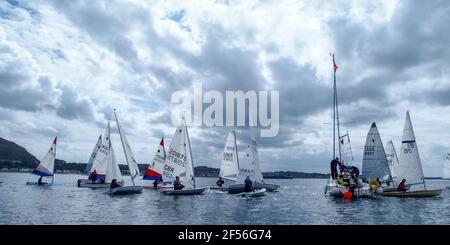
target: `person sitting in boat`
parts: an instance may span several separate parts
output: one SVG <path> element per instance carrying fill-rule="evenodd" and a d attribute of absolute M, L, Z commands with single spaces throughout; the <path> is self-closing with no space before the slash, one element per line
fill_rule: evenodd
<path fill-rule="evenodd" d="M 216 183 L 216 184 L 218 187 L 222 187 L 223 183 L 224 185 L 224 180 L 221 178 L 223 177 L 219 177 Z"/>
<path fill-rule="evenodd" d="M 340 161 L 339 164 L 339 168 L 340 174 L 344 174 L 343 173 L 345 170 L 345 165 L 344 161 Z"/>
<path fill-rule="evenodd" d="M 397 188 L 398 191 L 406 191 L 406 183 L 405 185 L 406 180 L 404 179 L 402 179 L 402 180 L 399 184 Z"/>
<path fill-rule="evenodd" d="M 160 182 L 160 179 L 158 178 L 154 180 L 153 185 L 154 188 L 158 188 L 157 187 Z"/>
<path fill-rule="evenodd" d="M 117 183 L 117 181 L 118 180 L 114 179 L 111 181 L 110 188 L 111 189 L 115 189 L 113 188 L 121 187 L 121 185 Z"/>
<path fill-rule="evenodd" d="M 37 183 L 39 184 L 37 185 L 42 185 L 43 184 L 42 180 L 43 176 L 40 176 Z"/>
<path fill-rule="evenodd" d="M 330 163 L 331 172 L 331 176 L 333 180 L 337 179 L 337 167 L 339 164 L 339 159 L 337 156 L 335 160 L 334 158 Z"/>
<path fill-rule="evenodd" d="M 247 176 L 244 182 L 245 186 L 244 188 L 245 192 L 251 192 L 252 190 L 252 182 L 249 176 Z"/>
<path fill-rule="evenodd" d="M 184 187 L 185 186 L 181 184 L 179 176 L 176 176 L 176 180 L 174 182 L 174 190 L 182 190 Z"/>
<path fill-rule="evenodd" d="M 339 185 L 344 186 L 344 187 L 348 185 L 348 184 L 343 175 L 341 175 L 343 174 L 339 175 L 338 182 Z"/>
<path fill-rule="evenodd" d="M 95 169 L 90 175 L 90 176 L 92 183 L 95 183 L 97 178 L 97 173 Z"/>
<path fill-rule="evenodd" d="M 377 181 L 379 186 L 381 186 L 381 182 L 379 178 L 377 176 L 376 181 Z"/>

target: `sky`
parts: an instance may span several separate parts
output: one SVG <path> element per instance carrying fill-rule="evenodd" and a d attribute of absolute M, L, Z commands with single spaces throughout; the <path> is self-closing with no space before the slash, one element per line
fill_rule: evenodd
<path fill-rule="evenodd" d="M 0 136 L 18 143 L 39 158 L 45 154 L 54 136 L 59 138 L 57 157 L 70 162 L 87 162 L 98 137 L 105 127 L 108 119 L 115 120 L 111 110 L 116 107 L 119 119 L 138 162 L 147 163 L 152 159 L 162 136 L 169 143 L 175 128 L 170 119 L 174 104 L 169 103 L 172 95 L 177 90 L 191 91 L 195 83 L 202 82 L 204 90 L 216 90 L 222 93 L 227 90 L 267 90 L 280 91 L 280 130 L 275 138 L 258 138 L 261 171 L 286 170 L 327 173 L 332 155 L 332 64 L 330 52 L 336 55 L 339 109 L 342 132 L 349 132 L 355 164 L 360 167 L 366 135 L 372 122 L 376 122 L 383 141 L 393 140 L 396 148 L 400 147 L 405 114 L 410 111 L 425 176 L 441 176 L 445 157 L 450 148 L 450 31 L 450 1 L 440 1 L 350 1 L 346 0 L 328 1 L 253 1 L 142 1 L 136 0 L 104 1 L 60 0 L 40 1 L 1 0 L 0 5 Z M 229 127 L 189 127 L 194 163 L 218 168 Z M 249 138 L 248 128 L 238 127 L 237 132 L 239 149 L 244 152 Z M 120 148 L 120 139 L 114 126 L 112 139 L 116 149 Z M 116 150 L 119 161 L 124 161 L 123 152 Z"/>

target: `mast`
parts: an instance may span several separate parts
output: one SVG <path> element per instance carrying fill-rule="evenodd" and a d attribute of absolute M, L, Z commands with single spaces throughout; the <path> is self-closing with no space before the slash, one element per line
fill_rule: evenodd
<path fill-rule="evenodd" d="M 54 140 L 55 144 L 55 152 L 54 165 L 56 162 L 56 150 L 57 142 L 56 144 L 57 140 L 57 135 Z M 52 185 L 54 182 L 54 175 L 56 171 L 55 170 L 55 165 L 54 167 L 52 177 Z"/>
<path fill-rule="evenodd" d="M 238 154 L 237 143 L 236 139 L 235 130 L 232 130 L 234 138 L 235 148 L 236 157 L 237 163 L 237 168 L 238 170 L 236 174 L 237 176 L 239 173 L 239 159 Z"/>
<path fill-rule="evenodd" d="M 194 189 L 196 188 L 195 180 L 195 176 L 193 160 L 191 146 L 188 132 L 186 124 L 184 114 L 183 117 L 183 121 L 185 130 L 188 143 L 189 147 L 190 160 L 193 172 L 192 175 L 193 175 L 192 177 Z"/>
<path fill-rule="evenodd" d="M 338 143 L 339 159 L 341 159 L 341 155 L 340 136 L 339 120 L 338 105 L 337 89 L 336 76 L 336 72 L 338 68 L 335 62 L 335 58 L 334 54 L 331 54 L 333 61 L 333 113 L 333 159 L 337 158 L 336 157 L 336 129 L 337 127 Z"/>
<path fill-rule="evenodd" d="M 124 140 L 122 135 L 121 128 L 119 124 L 118 119 L 116 113 L 116 109 L 114 109 L 114 114 L 116 121 L 119 133 L 125 156 L 125 158 L 130 169 L 130 164 L 128 160 L 127 152 L 125 148 Z M 134 178 L 130 170 L 130 175 L 132 182 L 133 186 L 135 186 Z"/>

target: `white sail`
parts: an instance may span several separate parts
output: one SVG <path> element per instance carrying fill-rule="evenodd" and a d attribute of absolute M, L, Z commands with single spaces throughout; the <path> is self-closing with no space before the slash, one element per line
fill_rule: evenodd
<path fill-rule="evenodd" d="M 32 173 L 41 176 L 53 176 L 54 172 L 54 165 L 55 161 L 56 151 L 57 138 L 55 137 L 54 141 L 52 143 L 50 148 L 39 164 L 36 168 Z"/>
<path fill-rule="evenodd" d="M 442 178 L 445 179 L 450 179 L 450 153 L 447 153 L 447 156 L 446 156 L 443 168 L 443 174 Z"/>
<path fill-rule="evenodd" d="M 94 161 L 97 153 L 102 143 L 102 136 L 101 133 L 95 145 L 93 150 L 92 151 L 90 158 L 86 166 L 85 171 L 86 174 L 90 174 L 93 164 Z"/>
<path fill-rule="evenodd" d="M 101 176 L 105 176 L 107 167 L 109 150 L 109 146 L 110 128 L 109 121 L 105 130 L 104 137 L 100 136 L 97 142 L 96 147 L 91 155 L 91 157 L 88 163 L 88 164 L 92 164 L 90 169 L 89 174 L 93 172 L 95 170 L 98 175 Z"/>
<path fill-rule="evenodd" d="M 399 163 L 397 171 L 398 180 L 405 179 L 407 184 L 411 185 L 414 184 L 420 184 L 424 183 L 424 179 L 422 167 L 418 151 L 414 133 L 410 118 L 409 111 L 407 111 L 406 116 L 403 133 L 402 143 L 401 148 L 399 154 Z"/>
<path fill-rule="evenodd" d="M 252 181 L 260 182 L 264 182 L 262 174 L 260 170 L 258 152 L 256 138 L 254 134 L 253 129 L 251 129 L 251 138 L 249 144 L 245 153 L 244 152 L 243 160 L 239 162 L 239 174 L 237 180 L 240 183 L 244 181 L 246 177 L 250 177 Z"/>
<path fill-rule="evenodd" d="M 129 168 L 131 178 L 132 178 L 133 184 L 134 186 L 134 178 L 140 174 L 138 165 L 135 159 L 130 146 L 126 137 L 123 129 L 120 125 L 116 114 L 114 110 L 115 119 L 116 117 L 116 122 L 121 140 L 124 152 L 125 158 Z"/>
<path fill-rule="evenodd" d="M 123 177 L 120 170 L 117 159 L 116 158 L 114 150 L 111 143 L 109 142 L 110 144 L 107 164 L 107 168 L 105 180 L 106 183 L 111 183 L 112 180 L 115 179 L 119 182 L 123 181 Z"/>
<path fill-rule="evenodd" d="M 176 176 L 178 176 L 189 183 L 195 187 L 195 183 L 193 165 L 191 154 L 189 138 L 186 126 L 179 126 L 176 130 L 172 139 L 166 159 L 162 174 L 164 181 L 175 180 Z"/>
<path fill-rule="evenodd" d="M 396 151 L 394 146 L 392 140 L 391 140 L 386 143 L 386 158 L 390 169 L 391 175 L 393 180 L 397 181 L 397 176 L 396 174 L 398 166 L 398 159 Z"/>
<path fill-rule="evenodd" d="M 239 172 L 239 168 L 238 155 L 236 140 L 235 132 L 233 129 L 228 135 L 226 143 L 224 149 L 221 164 L 219 176 L 223 178 L 235 181 Z"/>
<path fill-rule="evenodd" d="M 366 142 L 364 147 L 364 151 L 362 163 L 362 177 L 363 177 L 369 180 L 380 178 L 381 181 L 392 181 L 392 179 L 381 138 L 375 122 L 373 122 L 370 128 L 366 138 Z"/>
<path fill-rule="evenodd" d="M 340 151 L 341 160 L 345 165 L 349 166 L 353 166 L 354 164 L 354 160 L 350 139 L 348 131 L 345 135 L 339 137 Z"/>
<path fill-rule="evenodd" d="M 143 179 L 150 180 L 161 179 L 165 182 L 168 182 L 172 180 L 170 179 L 166 181 L 164 177 L 160 174 L 163 172 L 166 158 L 166 153 L 164 143 L 164 138 L 162 138 L 160 142 L 159 146 L 152 161 L 147 168 L 147 169 L 143 177 Z"/>

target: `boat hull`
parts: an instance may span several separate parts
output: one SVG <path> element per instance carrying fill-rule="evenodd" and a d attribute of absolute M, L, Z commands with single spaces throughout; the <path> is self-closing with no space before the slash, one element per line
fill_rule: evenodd
<path fill-rule="evenodd" d="M 228 191 L 229 187 L 223 187 L 215 186 L 211 186 L 207 188 L 210 190 L 214 190 L 221 191 L 225 192 Z"/>
<path fill-rule="evenodd" d="M 442 193 L 442 189 L 438 189 L 434 190 L 427 190 L 409 191 L 401 192 L 397 191 L 393 192 L 387 192 L 382 194 L 383 196 L 400 197 L 433 197 L 438 196 Z"/>
<path fill-rule="evenodd" d="M 26 185 L 30 185 L 43 186 L 59 186 L 63 185 L 59 183 L 48 183 L 44 182 L 40 184 L 39 184 L 36 182 L 26 182 Z"/>
<path fill-rule="evenodd" d="M 203 193 L 205 190 L 205 188 L 197 188 L 195 189 L 176 190 L 166 190 L 162 191 L 163 194 L 168 195 L 198 195 L 203 194 Z"/>
<path fill-rule="evenodd" d="M 145 184 L 144 189 L 167 189 L 172 188 L 173 190 L 173 186 L 167 185 L 163 186 L 159 186 L 155 187 L 152 185 L 146 185 Z"/>
<path fill-rule="evenodd" d="M 272 184 L 255 182 L 253 185 L 253 189 L 258 190 L 263 188 L 270 192 L 276 191 L 280 186 Z M 235 185 L 230 185 L 228 188 L 228 193 L 231 194 L 237 194 L 245 192 L 245 184 L 233 184 Z"/>
<path fill-rule="evenodd" d="M 93 183 L 89 180 L 83 179 L 79 179 L 77 182 L 77 187 L 82 188 L 100 189 L 105 188 L 110 188 L 110 183 Z M 124 183 L 124 181 L 122 181 L 118 182 L 119 185 L 123 185 Z"/>
<path fill-rule="evenodd" d="M 143 187 L 144 186 L 125 186 L 123 187 L 119 187 L 112 189 L 110 189 L 107 193 L 107 194 L 112 195 L 125 195 L 142 193 Z"/>
<path fill-rule="evenodd" d="M 263 189 L 255 190 L 256 191 L 242 193 L 242 197 L 259 197 L 264 196 L 267 191 L 265 188 L 261 188 Z"/>

